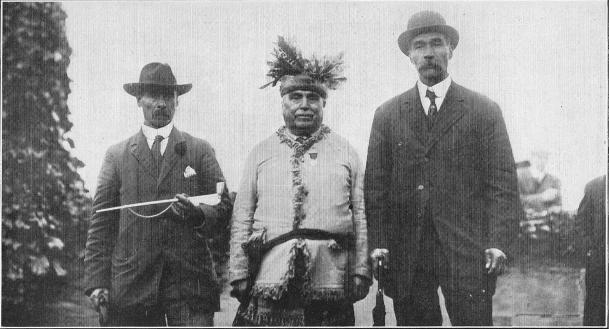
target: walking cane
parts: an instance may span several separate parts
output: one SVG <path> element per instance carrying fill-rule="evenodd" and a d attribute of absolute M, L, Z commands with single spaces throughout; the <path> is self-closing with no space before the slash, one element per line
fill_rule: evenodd
<path fill-rule="evenodd" d="M 386 311 L 384 301 L 383 281 L 382 276 L 383 257 L 379 257 L 377 263 L 377 273 L 378 289 L 376 295 L 376 304 L 372 311 L 373 315 L 373 326 L 385 326 L 385 319 Z"/>
<path fill-rule="evenodd" d="M 109 322 L 109 318 L 108 311 L 109 304 L 105 296 L 101 295 L 99 299 L 99 322 L 100 326 L 108 326 Z"/>

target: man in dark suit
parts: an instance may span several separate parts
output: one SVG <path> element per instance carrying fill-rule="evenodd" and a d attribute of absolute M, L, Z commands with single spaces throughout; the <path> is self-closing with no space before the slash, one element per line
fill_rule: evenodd
<path fill-rule="evenodd" d="M 509 247 L 516 235 L 518 222 L 522 214 L 519 202 L 516 171 L 509 139 L 499 106 L 488 98 L 454 83 L 446 70 L 459 39 L 458 31 L 447 25 L 441 14 L 425 11 L 413 15 L 408 23 L 408 30 L 401 34 L 398 40 L 400 48 L 417 68 L 420 78 L 414 88 L 389 100 L 376 110 L 369 143 L 364 187 L 372 258 L 386 257 L 387 269 L 385 291 L 394 301 L 394 309 L 398 325 L 442 325 L 442 320 L 437 289 L 441 286 L 452 325 L 492 325 L 492 301 L 497 275 L 503 272 Z"/>
<path fill-rule="evenodd" d="M 584 246 L 586 253 L 586 274 L 585 278 L 586 294 L 584 306 L 584 313 L 583 326 L 605 326 L 607 321 L 606 294 L 606 234 L 605 230 L 606 222 L 605 208 L 606 202 L 606 175 L 596 178 L 587 184 L 585 188 L 585 193 L 579 207 L 576 219 L 577 228 L 584 239 Z"/>
<path fill-rule="evenodd" d="M 173 126 L 173 118 L 178 102 L 178 96 L 190 91 L 192 84 L 178 85 L 168 64 L 150 63 L 143 67 L 139 83 L 124 84 L 124 90 L 137 98 L 137 105 L 143 109 L 144 123 L 140 131 L 133 136 L 109 148 L 103 162 L 93 203 L 93 214 L 88 233 L 85 258 L 85 291 L 98 311 L 106 300 L 109 306 L 108 326 L 213 326 L 213 313 L 219 310 L 219 290 L 210 252 L 205 241 L 217 228 L 226 226 L 232 212 L 232 204 L 225 188 L 218 205 L 192 204 L 187 195 L 216 194 L 216 184 L 224 179 L 212 148 L 207 142 L 180 131 Z M 176 197 L 180 201 L 171 205 L 163 204 L 106 212 L 95 212 L 104 208 L 156 200 L 170 199 Z"/>

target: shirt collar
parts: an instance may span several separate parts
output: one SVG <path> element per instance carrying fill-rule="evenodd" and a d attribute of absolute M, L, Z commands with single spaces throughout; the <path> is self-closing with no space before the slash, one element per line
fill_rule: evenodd
<path fill-rule="evenodd" d="M 419 80 L 417 81 L 417 85 L 421 100 L 426 98 L 426 93 L 427 89 L 431 89 L 435 94 L 439 98 L 444 98 L 452 81 L 450 75 L 442 81 L 433 86 L 429 87 Z"/>
<path fill-rule="evenodd" d="M 142 131 L 147 140 L 154 140 L 157 135 L 159 135 L 163 136 L 165 140 L 167 140 L 174 126 L 174 124 L 172 120 L 170 123 L 163 127 L 157 129 L 146 125 L 144 123 L 142 126 Z"/>

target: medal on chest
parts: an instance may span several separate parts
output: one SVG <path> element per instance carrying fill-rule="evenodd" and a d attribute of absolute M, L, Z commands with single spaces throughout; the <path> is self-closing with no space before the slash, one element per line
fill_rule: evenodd
<path fill-rule="evenodd" d="M 308 153 L 310 160 L 310 162 L 311 166 L 316 166 L 317 162 L 318 153 L 314 151 Z"/>

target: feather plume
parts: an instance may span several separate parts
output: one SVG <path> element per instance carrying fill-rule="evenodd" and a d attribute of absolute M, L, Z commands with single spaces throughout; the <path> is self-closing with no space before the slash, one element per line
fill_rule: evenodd
<path fill-rule="evenodd" d="M 260 89 L 266 88 L 270 85 L 275 86 L 280 81 L 282 77 L 290 75 L 300 75 L 302 74 L 310 76 L 313 80 L 325 85 L 328 89 L 335 89 L 343 82 L 347 80 L 342 74 L 343 71 L 342 66 L 344 64 L 342 52 L 334 57 L 329 57 L 325 56 L 320 59 L 314 56 L 310 59 L 306 59 L 298 49 L 282 36 L 278 36 L 277 46 L 272 53 L 275 59 L 267 62 L 270 69 L 267 74 L 272 80 L 268 83 L 260 87 Z"/>

